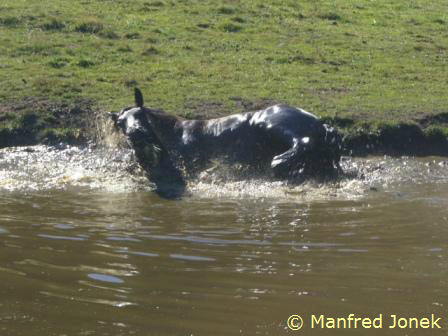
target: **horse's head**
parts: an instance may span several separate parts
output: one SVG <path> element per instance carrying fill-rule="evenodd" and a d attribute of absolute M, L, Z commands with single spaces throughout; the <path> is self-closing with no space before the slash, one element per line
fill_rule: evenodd
<path fill-rule="evenodd" d="M 135 87 L 135 106 L 122 109 L 119 113 L 109 113 L 116 129 L 123 132 L 132 148 L 134 149 L 137 160 L 143 169 L 148 173 L 150 178 L 156 185 L 156 190 L 160 195 L 170 198 L 175 198 L 182 195 L 185 187 L 185 183 L 181 173 L 172 162 L 170 155 L 161 141 L 155 130 L 157 127 L 161 131 L 166 130 L 156 121 L 165 119 L 172 120 L 163 114 L 161 117 L 157 110 L 144 107 L 143 95 L 139 89 Z"/>
<path fill-rule="evenodd" d="M 145 110 L 142 93 L 138 88 L 135 88 L 135 106 L 123 108 L 119 113 L 108 113 L 112 120 L 116 129 L 117 130 L 121 130 L 126 136 L 130 136 L 134 133 L 140 131 L 147 131 L 148 122 L 145 116 Z"/>
<path fill-rule="evenodd" d="M 139 89 L 135 87 L 135 106 L 122 109 L 119 113 L 109 113 L 116 129 L 123 132 L 132 148 L 135 150 L 137 158 L 144 167 L 149 169 L 158 164 L 160 159 L 161 144 L 153 129 L 153 127 L 148 119 L 147 115 L 150 110 L 144 107 L 143 95 Z"/>

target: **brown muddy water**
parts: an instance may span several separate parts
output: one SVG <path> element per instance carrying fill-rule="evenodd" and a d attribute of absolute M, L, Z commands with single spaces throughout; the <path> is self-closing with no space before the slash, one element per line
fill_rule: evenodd
<path fill-rule="evenodd" d="M 346 159 L 343 166 L 347 170 L 358 171 L 358 177 L 324 186 L 311 183 L 298 187 L 252 179 L 240 181 L 220 172 L 190 183 L 188 195 L 179 201 L 161 199 L 151 191 L 146 179 L 140 175 L 129 150 L 66 147 L 59 149 L 37 146 L 26 148 L 9 148 L 0 150 L 0 335 L 343 335 L 350 334 L 419 335 L 448 334 L 448 162 L 441 158 L 384 158 Z M 346 318 L 351 314 L 358 318 L 382 318 L 382 329 L 364 329 L 359 321 L 357 327 L 329 329 L 331 318 Z M 392 315 L 402 318 L 401 326 L 411 318 L 438 319 L 435 329 L 389 327 L 395 323 Z M 289 330 L 287 320 L 292 315 L 300 315 L 304 326 L 298 331 Z M 325 323 L 312 326 L 312 315 L 318 318 L 324 314 Z"/>

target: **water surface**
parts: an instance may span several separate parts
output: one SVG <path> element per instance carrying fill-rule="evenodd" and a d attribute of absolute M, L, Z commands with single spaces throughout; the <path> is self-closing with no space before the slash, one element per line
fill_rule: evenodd
<path fill-rule="evenodd" d="M 233 180 L 224 174 L 216 174 L 191 183 L 187 197 L 176 201 L 161 199 L 151 191 L 148 183 L 135 166 L 130 151 L 69 148 L 57 149 L 39 146 L 26 149 L 0 150 L 0 335 L 270 335 L 288 334 L 317 335 L 375 334 L 396 335 L 417 335 L 448 334 L 448 266 L 447 259 L 448 217 L 448 164 L 441 158 L 410 159 L 370 158 L 344 161 L 345 170 L 357 170 L 358 177 L 325 186 L 311 183 L 298 187 L 257 180 Z M 311 314 L 335 318 L 349 316 L 376 318 L 383 314 L 383 330 L 323 330 L 310 328 Z M 441 330 L 409 329 L 389 329 L 392 314 L 408 318 L 441 317 Z M 295 313 L 305 320 L 301 331 L 287 330 L 287 318 Z"/>

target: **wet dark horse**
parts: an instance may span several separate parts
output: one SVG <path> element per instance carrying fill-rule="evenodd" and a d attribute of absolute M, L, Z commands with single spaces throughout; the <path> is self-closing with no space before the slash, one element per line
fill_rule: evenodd
<path fill-rule="evenodd" d="M 274 178 L 302 180 L 306 177 L 335 177 L 340 171 L 340 137 L 334 129 L 329 127 L 315 116 L 301 109 L 283 105 L 275 105 L 259 111 L 231 115 L 226 117 L 207 120 L 188 120 L 153 109 L 145 107 L 140 89 L 135 89 L 135 106 L 124 108 L 119 114 L 110 113 L 116 127 L 122 130 L 135 152 L 138 162 L 148 174 L 150 179 L 156 184 L 158 191 L 168 197 L 181 194 L 185 186 L 184 176 L 180 169 L 179 162 L 190 170 L 199 167 L 204 167 L 211 158 L 222 157 L 256 168 L 268 167 Z"/>

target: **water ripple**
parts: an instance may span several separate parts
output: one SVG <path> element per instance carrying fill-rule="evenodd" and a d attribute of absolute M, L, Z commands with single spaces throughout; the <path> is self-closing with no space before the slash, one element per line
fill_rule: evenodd
<path fill-rule="evenodd" d="M 43 234 L 39 234 L 36 236 L 43 238 L 53 239 L 58 240 L 64 240 L 81 241 L 85 241 L 86 239 L 85 237 L 81 237 L 63 236 L 55 235 Z"/>
<path fill-rule="evenodd" d="M 207 238 L 195 236 L 185 236 L 163 235 L 144 235 L 144 237 L 160 240 L 172 240 L 187 241 L 195 243 L 207 244 L 224 245 L 271 245 L 272 243 L 268 241 L 264 240 L 255 240 L 257 239 L 247 240 L 235 239 L 231 240 L 219 239 Z"/>
<path fill-rule="evenodd" d="M 118 284 L 124 283 L 124 280 L 118 277 L 104 274 L 96 273 L 89 273 L 87 276 L 92 279 L 99 281 Z"/>
<path fill-rule="evenodd" d="M 217 259 L 210 257 L 198 256 L 179 254 L 170 254 L 170 257 L 174 259 L 179 259 L 189 261 L 214 261 Z"/>
<path fill-rule="evenodd" d="M 122 308 L 129 306 L 134 306 L 138 304 L 136 303 L 131 302 L 127 301 L 123 301 L 111 300 L 96 298 L 85 298 L 77 296 L 72 296 L 49 292 L 47 291 L 40 291 L 40 294 L 50 297 L 52 297 L 73 301 L 92 303 L 102 304 L 103 305 L 107 305 L 115 307 Z"/>

